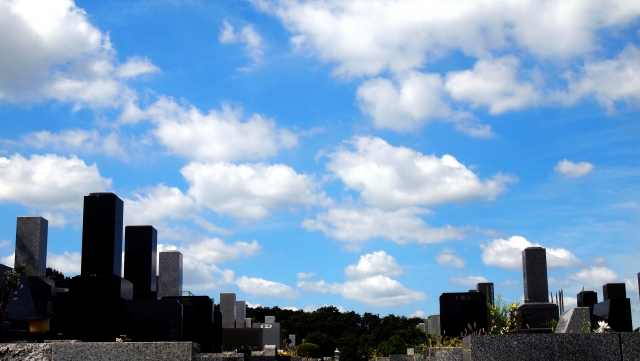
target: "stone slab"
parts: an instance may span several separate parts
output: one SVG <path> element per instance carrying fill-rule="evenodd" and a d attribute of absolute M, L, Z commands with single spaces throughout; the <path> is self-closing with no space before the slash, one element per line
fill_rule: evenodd
<path fill-rule="evenodd" d="M 620 337 L 621 350 L 622 354 L 622 360 L 640 360 L 640 333 L 636 332 L 623 332 L 619 333 Z"/>
<path fill-rule="evenodd" d="M 566 311 L 561 315 L 555 330 L 555 333 L 573 333 L 590 332 L 591 329 L 590 324 L 591 320 L 590 311 L 588 307 L 576 307 Z"/>
<path fill-rule="evenodd" d="M 199 344 L 203 352 L 210 353 L 214 352 L 214 333 L 213 322 L 214 300 L 207 296 L 187 296 L 183 297 L 163 297 L 163 300 L 177 300 L 182 304 L 183 308 L 183 333 L 182 341 L 191 341 Z"/>
<path fill-rule="evenodd" d="M 159 277 L 157 281 L 157 291 L 161 293 L 165 296 L 174 297 L 182 296 L 183 270 L 183 256 L 178 250 L 167 250 L 159 253 L 159 260 L 158 264 L 159 272 Z"/>
<path fill-rule="evenodd" d="M 100 361 L 123 360 L 152 361 L 192 361 L 200 359 L 200 349 L 198 344 L 191 342 L 122 342 L 118 343 L 114 342 L 109 342 L 85 343 L 82 342 L 78 343 L 57 343 L 49 344 L 52 348 L 52 361 Z"/>
<path fill-rule="evenodd" d="M 235 328 L 245 328 L 246 310 L 246 302 L 244 301 L 238 300 L 236 301 L 235 310 L 236 314 L 235 319 Z"/>
<path fill-rule="evenodd" d="M 50 344 L 26 343 L 9 343 L 7 344 L 0 344 L 0 360 L 7 361 L 22 361 L 26 360 L 35 361 L 51 361 L 52 349 Z"/>
<path fill-rule="evenodd" d="M 17 217 L 14 268 L 24 262 L 26 266 L 25 273 L 26 276 L 46 276 L 46 271 L 47 239 L 48 237 L 48 220 L 42 217 Z"/>
<path fill-rule="evenodd" d="M 524 293 L 524 299 L 525 303 L 549 302 L 549 297 L 547 271 L 546 249 L 539 247 L 527 247 L 522 252 L 523 277 Z"/>
<path fill-rule="evenodd" d="M 276 320 L 275 316 L 265 316 L 265 320 L 264 323 L 275 323 L 276 321 Z"/>
<path fill-rule="evenodd" d="M 92 193 L 84 197 L 82 241 L 81 275 L 87 276 L 94 275 L 112 275 L 121 276 L 122 269 L 123 231 L 123 201 L 113 193 Z"/>
<path fill-rule="evenodd" d="M 227 352 L 223 353 L 203 353 L 201 354 L 201 358 L 202 360 L 213 361 L 244 361 L 244 354 L 240 353 L 230 353 Z"/>
<path fill-rule="evenodd" d="M 586 360 L 621 360 L 621 354 L 619 336 L 613 333 L 604 334 L 583 333 L 579 334 L 524 334 L 467 336 L 463 338 L 463 360 L 468 361 L 547 360 L 579 361 Z"/>
<path fill-rule="evenodd" d="M 223 351 L 240 350 L 261 351 L 263 350 L 262 331 L 261 329 L 253 328 L 249 329 L 245 328 L 238 329 L 234 328 L 223 328 L 223 346 L 222 344 Z"/>
<path fill-rule="evenodd" d="M 178 300 L 172 299 L 155 300 L 155 299 L 136 299 L 125 302 L 124 332 L 130 339 L 136 342 L 171 341 L 182 341 L 183 321 L 183 306 Z"/>
<path fill-rule="evenodd" d="M 235 328 L 235 324 L 236 310 L 235 311 L 236 303 L 236 297 L 235 293 L 220 293 L 220 311 L 222 314 L 222 328 Z"/>
<path fill-rule="evenodd" d="M 134 292 L 157 292 L 157 230 L 152 226 L 146 225 L 144 226 L 125 226 L 124 278 L 133 283 L 133 287 Z"/>
<path fill-rule="evenodd" d="M 463 351 L 462 347 L 434 347 L 428 349 L 425 353 L 425 361 L 463 361 Z"/>
<path fill-rule="evenodd" d="M 485 333 L 488 329 L 488 320 L 487 316 L 488 312 L 485 294 L 478 292 L 465 292 L 463 293 L 444 293 L 439 297 L 440 311 L 440 330 L 442 334 L 451 337 L 458 337 L 462 334 L 471 333 L 477 330 L 484 329 Z M 475 329 L 473 331 L 468 330 L 469 323 Z"/>
<path fill-rule="evenodd" d="M 517 320 L 519 329 L 550 329 L 552 319 L 559 320 L 559 315 L 558 306 L 553 303 L 542 302 L 544 303 L 526 303 L 520 306 Z"/>

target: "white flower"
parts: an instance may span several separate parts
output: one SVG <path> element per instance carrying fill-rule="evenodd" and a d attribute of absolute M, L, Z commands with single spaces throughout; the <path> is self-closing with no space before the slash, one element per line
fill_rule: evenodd
<path fill-rule="evenodd" d="M 604 333 L 608 330 L 610 330 L 610 326 L 605 322 L 604 321 L 600 321 L 598 322 L 599 328 L 594 332 L 599 333 Z"/>

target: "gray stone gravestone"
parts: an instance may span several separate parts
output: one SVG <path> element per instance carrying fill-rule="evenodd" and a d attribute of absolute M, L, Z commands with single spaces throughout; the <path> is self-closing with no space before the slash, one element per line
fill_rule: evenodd
<path fill-rule="evenodd" d="M 440 314 L 433 314 L 429 316 L 429 333 L 431 334 L 435 333 L 437 337 L 441 336 L 440 318 Z"/>
<path fill-rule="evenodd" d="M 555 333 L 573 333 L 590 332 L 590 312 L 588 307 L 576 307 L 566 311 L 561 315 L 555 330 Z"/>
<path fill-rule="evenodd" d="M 245 323 L 244 327 L 247 328 L 252 328 L 252 322 L 251 318 L 245 318 Z"/>
<path fill-rule="evenodd" d="M 222 328 L 235 328 L 236 312 L 236 297 L 235 293 L 220 293 L 220 311 L 222 314 Z"/>
<path fill-rule="evenodd" d="M 295 347 L 296 345 L 296 335 L 294 335 L 290 334 L 289 337 L 290 341 L 291 339 L 291 344 L 288 346 L 292 347 Z"/>
<path fill-rule="evenodd" d="M 427 332 L 426 325 L 426 323 L 419 323 L 417 326 L 421 331 L 426 332 Z"/>
<path fill-rule="evenodd" d="M 46 270 L 47 241 L 48 233 L 48 220 L 41 217 L 17 217 L 15 256 L 14 263 L 16 268 L 22 263 L 26 264 L 25 276 L 46 276 Z"/>
<path fill-rule="evenodd" d="M 519 310 L 518 327 L 523 332 L 551 332 L 551 324 L 554 320 L 558 320 L 558 308 L 556 304 L 549 302 L 548 295 L 548 287 L 546 253 L 546 249 L 539 247 L 528 247 L 522 251 L 523 276 L 524 294 L 524 304 L 520 306 Z"/>
<path fill-rule="evenodd" d="M 264 323 L 274 323 L 276 322 L 275 317 L 276 316 L 265 316 L 265 320 Z"/>
<path fill-rule="evenodd" d="M 264 356 L 276 356 L 276 346 L 274 345 L 265 345 L 264 348 Z"/>
<path fill-rule="evenodd" d="M 264 346 L 271 345 L 276 345 L 276 349 L 280 349 L 282 341 L 280 323 L 274 323 L 253 323 L 251 327 L 256 328 L 262 329 L 262 337 Z"/>
<path fill-rule="evenodd" d="M 245 328 L 246 308 L 246 303 L 245 301 L 238 300 L 236 303 L 235 307 L 236 313 L 235 319 L 236 321 L 235 328 Z"/>
<path fill-rule="evenodd" d="M 159 267 L 158 292 L 167 297 L 177 297 L 182 296 L 183 270 L 183 256 L 178 250 L 168 250 L 159 253 Z"/>

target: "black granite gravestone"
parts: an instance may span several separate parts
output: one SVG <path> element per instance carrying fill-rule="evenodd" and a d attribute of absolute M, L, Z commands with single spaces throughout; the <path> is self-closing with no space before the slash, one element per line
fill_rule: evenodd
<path fill-rule="evenodd" d="M 221 353 L 222 351 L 223 336 L 222 317 L 222 313 L 219 311 L 214 311 L 213 333 L 214 335 L 213 339 L 213 343 L 214 353 Z"/>
<path fill-rule="evenodd" d="M 134 299 L 157 299 L 156 264 L 157 266 L 157 230 L 152 226 L 125 226 L 125 251 L 124 278 L 133 283 Z"/>
<path fill-rule="evenodd" d="M 207 296 L 166 296 L 161 300 L 177 300 L 183 305 L 183 341 L 192 341 L 200 344 L 202 353 L 214 353 L 214 329 L 213 324 L 214 320 L 213 316 L 214 304 L 213 299 Z"/>
<path fill-rule="evenodd" d="M 439 297 L 440 309 L 440 327 L 442 335 L 453 337 L 458 337 L 462 334 L 468 334 L 481 330 L 488 331 L 486 298 L 484 294 L 480 292 L 466 292 L 464 293 L 444 293 Z M 474 330 L 468 330 L 468 325 L 472 326 Z"/>
<path fill-rule="evenodd" d="M 113 193 L 92 193 L 84 197 L 82 244 L 81 275 L 85 276 L 96 275 L 112 275 L 121 276 L 122 254 L 123 200 Z"/>
<path fill-rule="evenodd" d="M 254 328 L 223 328 L 223 351 L 241 350 L 248 351 L 259 351 L 263 350 L 263 334 L 262 329 Z"/>
<path fill-rule="evenodd" d="M 549 302 L 549 298 L 547 272 L 546 249 L 539 247 L 527 247 L 522 252 L 524 296 L 524 304 L 519 307 L 518 318 L 518 328 L 524 332 L 552 332 L 551 325 L 553 322 L 559 320 L 559 313 L 557 305 Z"/>
<path fill-rule="evenodd" d="M 596 321 L 602 320 L 608 323 L 612 330 L 616 332 L 631 332 L 633 328 L 630 301 L 626 296 L 626 288 L 624 283 L 611 283 L 603 285 L 603 293 L 605 300 L 594 305 L 593 314 Z M 598 327 L 594 323 L 593 327 Z"/>

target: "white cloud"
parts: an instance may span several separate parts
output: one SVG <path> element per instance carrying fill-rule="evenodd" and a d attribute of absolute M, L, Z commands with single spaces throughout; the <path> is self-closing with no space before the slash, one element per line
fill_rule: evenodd
<path fill-rule="evenodd" d="M 459 257 L 454 254 L 454 250 L 447 248 L 443 248 L 441 252 L 436 256 L 435 260 L 441 267 L 446 268 L 455 268 L 459 269 L 465 267 L 465 260 Z"/>
<path fill-rule="evenodd" d="M 342 146 L 331 154 L 327 168 L 343 181 L 346 186 L 361 193 L 361 197 L 369 204 L 388 210 L 402 207 L 467 201 L 476 198 L 493 200 L 500 194 L 506 191 L 506 184 L 513 181 L 513 178 L 498 173 L 490 179 L 481 181 L 477 175 L 450 155 L 445 155 L 439 158 L 434 155 L 425 155 L 409 148 L 392 146 L 382 139 L 373 137 L 354 137 L 347 143 L 356 149 L 352 150 Z"/>
<path fill-rule="evenodd" d="M 50 227 L 54 227 L 63 228 L 68 222 L 64 214 L 59 212 L 43 212 L 41 216 L 46 219 L 47 219 L 49 228 Z"/>
<path fill-rule="evenodd" d="M 470 103 L 473 108 L 481 106 L 488 106 L 490 114 L 499 114 L 511 110 L 520 109 L 538 103 L 542 96 L 532 83 L 518 81 L 517 74 L 519 67 L 519 60 L 513 56 L 506 56 L 495 59 L 482 59 L 477 61 L 472 70 L 453 72 L 447 74 L 445 88 L 452 98 L 456 100 Z"/>
<path fill-rule="evenodd" d="M 583 97 L 594 96 L 601 105 L 607 108 L 610 113 L 614 111 L 615 102 L 624 101 L 636 105 L 640 100 L 640 49 L 630 43 L 616 58 L 598 61 L 588 61 L 578 74 L 570 72 L 565 73 L 568 84 L 568 91 L 559 96 L 565 103 L 571 105 Z"/>
<path fill-rule="evenodd" d="M 116 72 L 116 76 L 123 78 L 131 78 L 136 77 L 143 74 L 156 73 L 160 72 L 160 68 L 153 64 L 148 58 L 137 57 L 133 57 L 128 59 L 126 63 L 119 66 Z"/>
<path fill-rule="evenodd" d="M 256 62 L 260 62 L 264 53 L 265 46 L 261 35 L 256 31 L 252 25 L 244 26 L 238 33 L 234 32 L 234 27 L 225 20 L 218 38 L 221 44 L 239 43 L 244 44 L 244 48 L 245 54 Z"/>
<path fill-rule="evenodd" d="M 0 240 L 0 248 L 4 248 L 9 246 L 10 244 L 11 246 L 11 242 L 8 240 Z"/>
<path fill-rule="evenodd" d="M 402 274 L 402 270 L 394 258 L 383 251 L 377 251 L 370 254 L 366 254 L 361 256 L 357 264 L 348 266 L 345 270 L 347 277 L 351 279 L 361 279 L 375 275 L 394 276 L 398 276 Z"/>
<path fill-rule="evenodd" d="M 569 178 L 577 178 L 585 176 L 591 173 L 594 167 L 593 164 L 586 162 L 575 163 L 566 159 L 558 162 L 558 163 L 554 168 L 555 171 Z"/>
<path fill-rule="evenodd" d="M 520 281 L 508 279 L 500 283 L 501 286 L 506 287 L 512 286 L 520 284 Z"/>
<path fill-rule="evenodd" d="M 56 133 L 45 131 L 30 133 L 22 137 L 22 142 L 26 145 L 37 149 L 50 148 L 58 150 L 87 153 L 100 153 L 123 158 L 127 158 L 127 154 L 123 148 L 118 134 L 113 132 L 105 135 L 100 134 L 97 130 L 88 131 L 80 129 L 75 129 L 71 130 L 66 130 Z"/>
<path fill-rule="evenodd" d="M 420 243 L 436 243 L 448 240 L 457 240 L 465 238 L 465 232 L 461 229 L 447 225 L 440 228 L 429 227 L 418 215 L 430 212 L 416 207 L 403 208 L 393 211 L 386 211 L 375 208 L 368 208 L 354 207 L 348 208 L 338 207 L 330 209 L 326 212 L 317 214 L 315 219 L 305 219 L 301 226 L 310 231 L 322 231 L 326 236 L 350 243 L 352 248 L 357 249 L 357 244 L 373 238 L 386 238 L 400 244 L 415 242 Z"/>
<path fill-rule="evenodd" d="M 504 269 L 515 270 L 522 270 L 522 250 L 528 247 L 541 246 L 540 244 L 534 244 L 520 236 L 511 236 L 508 240 L 502 239 L 496 239 L 486 244 L 480 245 L 483 250 L 482 256 L 482 260 L 485 265 L 492 266 L 497 266 Z M 562 248 L 546 248 L 546 256 L 548 268 L 568 268 L 580 265 L 582 263 L 569 251 Z"/>
<path fill-rule="evenodd" d="M 0 258 L 0 263 L 9 267 L 13 268 L 13 267 L 15 264 L 15 252 L 10 255 Z"/>
<path fill-rule="evenodd" d="M 166 219 L 177 219 L 186 217 L 190 212 L 195 210 L 195 201 L 187 195 L 183 194 L 181 190 L 175 187 L 171 187 L 161 184 L 155 187 L 146 189 L 144 195 L 140 192 L 134 192 L 135 199 L 130 199 L 124 198 L 125 208 L 124 216 L 126 225 L 134 225 L 157 224 Z"/>
<path fill-rule="evenodd" d="M 192 106 L 183 106 L 178 104 L 171 98 L 163 97 L 155 103 L 144 110 L 140 110 L 134 107 L 123 115 L 123 121 L 137 121 L 141 119 L 150 119 L 157 127 L 152 131 L 156 138 L 173 153 L 190 159 L 207 162 L 248 160 L 261 159 L 277 155 L 279 150 L 285 148 L 291 148 L 297 145 L 297 136 L 285 129 L 277 128 L 274 121 L 257 114 L 253 114 L 246 119 L 241 108 L 234 109 L 227 105 L 223 105 L 220 111 L 212 110 L 207 114 L 203 114 L 200 110 Z"/>
<path fill-rule="evenodd" d="M 480 276 L 468 276 L 466 277 L 454 277 L 450 278 L 450 282 L 455 285 L 468 286 L 475 286 L 479 283 L 485 283 L 489 281 L 484 277 Z"/>
<path fill-rule="evenodd" d="M 46 155 L 32 155 L 29 159 L 22 157 L 19 153 L 8 158 L 0 157 L 0 201 L 8 201 L 17 202 L 26 206 L 44 209 L 66 209 L 81 210 L 84 196 L 92 192 L 106 191 L 111 188 L 111 179 L 102 178 L 96 164 L 88 166 L 80 159 L 75 156 L 67 158 L 50 154 Z"/>
<path fill-rule="evenodd" d="M 81 273 L 81 254 L 77 252 L 71 252 L 65 251 L 61 254 L 56 254 L 49 252 L 47 254 L 47 262 L 46 266 L 57 270 L 61 272 L 66 276 L 73 276 Z"/>
<path fill-rule="evenodd" d="M 569 278 L 579 283 L 587 289 L 600 289 L 604 284 L 609 283 L 617 282 L 618 276 L 615 272 L 608 268 L 603 266 L 595 266 L 593 267 L 585 268 L 572 275 L 569 275 Z"/>
<path fill-rule="evenodd" d="M 425 312 L 421 310 L 416 310 L 415 312 L 410 315 L 410 317 L 426 318 L 427 316 Z"/>
<path fill-rule="evenodd" d="M 234 271 L 226 269 L 220 269 L 215 265 L 199 261 L 191 257 L 185 255 L 183 258 L 183 268 L 184 272 L 183 277 L 183 290 L 187 290 L 191 291 L 196 290 L 208 290 L 215 289 L 223 285 L 233 284 L 235 279 L 235 275 Z"/>
<path fill-rule="evenodd" d="M 412 71 L 400 79 L 397 87 L 390 80 L 383 78 L 376 78 L 365 82 L 357 89 L 357 97 L 361 110 L 372 117 L 376 127 L 402 131 L 414 130 L 430 120 L 435 119 L 448 119 L 458 117 L 468 117 L 468 115 L 453 112 L 447 103 L 442 99 L 443 93 L 443 85 L 439 74 L 428 74 Z"/>
<path fill-rule="evenodd" d="M 318 190 L 318 186 L 310 176 L 296 173 L 292 168 L 282 164 L 269 165 L 263 164 L 242 164 L 238 165 L 225 162 L 221 162 L 210 164 L 192 162 L 182 168 L 181 173 L 190 185 L 188 194 L 195 199 L 197 204 L 205 206 L 221 214 L 229 214 L 237 218 L 259 219 L 267 216 L 272 209 L 278 209 L 287 206 L 327 204 L 328 201 L 323 193 Z"/>
<path fill-rule="evenodd" d="M 296 298 L 300 293 L 287 285 L 272 281 L 265 280 L 261 278 L 251 278 L 243 276 L 236 280 L 236 284 L 242 291 L 250 294 L 253 296 L 264 296 L 282 298 Z"/>
<path fill-rule="evenodd" d="M 452 51 L 460 50 L 467 55 L 477 57 L 515 47 L 524 50 L 537 57 L 566 58 L 587 53 L 597 48 L 596 33 L 609 27 L 622 27 L 632 24 L 640 13 L 640 5 L 634 2 L 614 0 L 604 1 L 575 1 L 567 0 L 550 2 L 539 0 L 524 2 L 484 1 L 462 0 L 453 2 L 444 0 L 426 2 L 413 0 L 395 1 L 375 0 L 333 1 L 278 1 L 252 0 L 258 8 L 279 18 L 292 34 L 292 42 L 300 49 L 309 49 L 323 60 L 338 63 L 336 73 L 350 76 L 375 75 L 387 70 L 398 72 L 419 68 L 428 61 L 442 57 Z"/>
<path fill-rule="evenodd" d="M 308 292 L 323 293 L 339 293 L 345 298 L 359 302 L 368 306 L 381 307 L 395 306 L 399 304 L 407 304 L 424 300 L 428 297 L 424 293 L 411 290 L 405 287 L 399 282 L 386 275 L 399 275 L 401 271 L 394 258 L 381 251 L 363 255 L 356 265 L 351 265 L 346 268 L 345 273 L 350 279 L 343 283 L 327 284 L 324 280 L 314 281 L 298 278 L 297 288 Z"/>
<path fill-rule="evenodd" d="M 138 63 L 135 73 L 157 71 L 157 67 L 153 66 L 148 60 L 146 68 L 140 66 L 140 61 L 137 57 L 119 67 L 116 61 L 117 57 L 108 36 L 89 23 L 86 12 L 78 7 L 71 0 L 54 0 L 43 2 L 32 0 L 3 2 L 0 5 L 0 47 L 3 51 L 3 55 L 0 59 L 0 98 L 12 102 L 37 102 L 54 99 L 64 102 L 75 103 L 76 109 L 84 107 L 118 107 L 134 100 L 136 95 L 119 76 L 119 71 L 130 77 L 134 63 Z"/>
<path fill-rule="evenodd" d="M 185 256 L 204 263 L 211 263 L 218 264 L 246 257 L 252 256 L 259 252 L 261 247 L 256 240 L 249 242 L 239 241 L 229 244 L 218 238 L 209 239 L 207 238 L 194 243 L 187 244 L 179 249 Z"/>
<path fill-rule="evenodd" d="M 306 279 L 314 276 L 315 274 L 316 273 L 312 273 L 298 272 L 297 274 L 297 278 L 300 279 Z"/>

